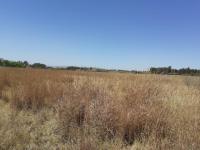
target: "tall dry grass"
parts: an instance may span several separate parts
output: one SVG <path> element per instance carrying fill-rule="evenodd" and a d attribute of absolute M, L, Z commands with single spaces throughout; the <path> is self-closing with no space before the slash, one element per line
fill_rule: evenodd
<path fill-rule="evenodd" d="M 83 150 L 94 149 L 200 149 L 200 138 L 199 134 L 200 128 L 200 88 L 198 82 L 200 81 L 198 77 L 165 76 L 153 75 L 144 75 L 112 73 L 104 73 L 69 71 L 3 68 L 0 68 L 0 82 L 1 112 L 5 117 L 0 117 L 0 149 L 79 149 Z"/>

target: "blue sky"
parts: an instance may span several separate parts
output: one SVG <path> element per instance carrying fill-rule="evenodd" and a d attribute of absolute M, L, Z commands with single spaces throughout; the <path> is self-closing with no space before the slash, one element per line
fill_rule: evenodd
<path fill-rule="evenodd" d="M 0 0 L 0 57 L 13 60 L 27 60 L 30 62 L 40 62 L 55 66 L 69 66 L 71 65 L 121 69 L 138 69 L 140 70 L 147 69 L 152 66 L 172 66 L 178 68 L 185 67 L 200 68 L 200 1 L 198 0 Z"/>

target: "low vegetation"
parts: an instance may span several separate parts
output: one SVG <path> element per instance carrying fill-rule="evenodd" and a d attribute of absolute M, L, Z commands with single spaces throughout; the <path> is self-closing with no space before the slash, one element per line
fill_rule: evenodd
<path fill-rule="evenodd" d="M 200 77 L 176 76 L 170 76 L 135 74 L 126 73 L 122 74 L 118 73 L 89 72 L 57 70 L 48 70 L 25 68 L 0 68 L 0 149 L 10 150 L 15 149 L 39 149 L 43 150 L 47 149 L 92 150 L 138 150 L 143 149 L 147 150 L 166 149 L 184 150 L 193 149 L 200 149 L 200 138 L 199 134 L 200 128 L 200 83 Z"/>

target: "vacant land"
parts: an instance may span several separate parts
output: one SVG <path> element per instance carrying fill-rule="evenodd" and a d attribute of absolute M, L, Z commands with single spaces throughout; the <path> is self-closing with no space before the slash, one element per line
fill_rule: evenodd
<path fill-rule="evenodd" d="M 122 149 L 127 150 L 154 149 L 181 149 L 185 150 L 192 149 L 200 149 L 200 77 L 175 76 L 145 75 L 110 73 L 99 73 L 89 72 L 44 70 L 28 69 L 0 68 L 0 149 L 6 150 L 13 149 L 39 149 L 43 150 L 47 149 L 92 150 L 118 150 Z"/>

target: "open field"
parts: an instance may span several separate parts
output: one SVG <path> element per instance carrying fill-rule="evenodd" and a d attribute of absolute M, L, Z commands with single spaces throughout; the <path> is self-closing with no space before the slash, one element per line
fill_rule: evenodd
<path fill-rule="evenodd" d="M 0 68 L 0 149 L 10 150 L 15 149 L 20 150 L 25 149 L 52 150 L 50 149 L 88 150 L 138 150 L 142 149 L 146 150 L 166 149 L 185 150 L 200 149 L 200 78 L 184 76 L 141 75 L 124 73 L 104 73 L 69 71 L 28 69 Z"/>

